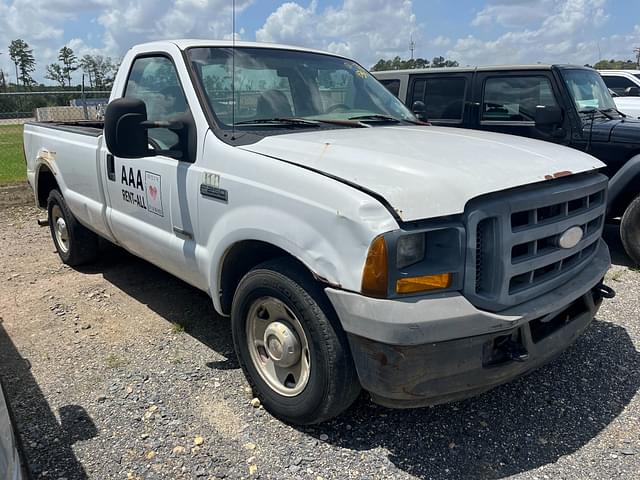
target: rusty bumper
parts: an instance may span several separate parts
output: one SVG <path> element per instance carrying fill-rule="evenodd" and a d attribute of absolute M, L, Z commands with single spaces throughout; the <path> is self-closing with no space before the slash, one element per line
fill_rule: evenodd
<path fill-rule="evenodd" d="M 353 356 L 362 386 L 370 392 L 374 401 L 382 405 L 397 408 L 410 408 L 454 401 L 476 395 L 524 374 L 551 360 L 562 352 L 588 327 L 602 301 L 601 291 L 596 287 L 560 311 L 527 322 L 509 330 L 466 338 L 420 345 L 391 345 L 348 334 Z"/>

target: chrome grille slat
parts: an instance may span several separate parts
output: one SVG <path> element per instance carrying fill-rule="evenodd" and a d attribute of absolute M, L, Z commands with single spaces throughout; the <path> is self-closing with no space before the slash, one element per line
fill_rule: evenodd
<path fill-rule="evenodd" d="M 465 211 L 469 239 L 468 252 L 472 258 L 468 259 L 464 290 L 467 297 L 476 305 L 487 310 L 498 311 L 528 300 L 558 287 L 585 266 L 596 251 L 603 227 L 606 204 L 607 178 L 600 174 L 583 174 L 545 182 L 522 188 L 477 198 L 469 202 Z M 576 226 L 583 228 L 584 236 L 575 247 L 566 249 L 558 246 L 558 238 L 568 229 Z"/>

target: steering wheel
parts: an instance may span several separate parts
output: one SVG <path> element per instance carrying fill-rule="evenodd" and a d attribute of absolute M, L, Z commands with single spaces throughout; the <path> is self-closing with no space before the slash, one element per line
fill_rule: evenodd
<path fill-rule="evenodd" d="M 351 108 L 347 105 L 342 103 L 338 103 L 331 106 L 326 109 L 325 113 L 331 113 L 338 110 L 348 111 Z"/>

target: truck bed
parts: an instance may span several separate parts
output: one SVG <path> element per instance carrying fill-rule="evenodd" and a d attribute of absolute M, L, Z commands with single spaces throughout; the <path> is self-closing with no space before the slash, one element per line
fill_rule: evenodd
<path fill-rule="evenodd" d="M 42 121 L 38 122 L 36 121 L 26 122 L 27 124 L 32 125 L 75 133 L 84 135 L 97 136 L 101 135 L 104 127 L 104 122 L 96 120 L 80 120 L 76 121 Z"/>

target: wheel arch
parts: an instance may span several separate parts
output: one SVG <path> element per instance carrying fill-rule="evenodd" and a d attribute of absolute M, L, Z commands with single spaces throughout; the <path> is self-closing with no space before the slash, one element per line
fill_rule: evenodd
<path fill-rule="evenodd" d="M 611 179 L 609 183 L 607 218 L 614 218 L 622 215 L 633 199 L 640 194 L 640 153 L 637 153 L 628 160 L 623 166 Z"/>
<path fill-rule="evenodd" d="M 46 208 L 49 194 L 53 189 L 60 189 L 60 188 L 53 169 L 45 163 L 40 163 L 36 171 L 35 179 L 36 203 L 41 208 Z"/>
<path fill-rule="evenodd" d="M 252 269 L 258 265 L 272 259 L 281 258 L 287 258 L 292 260 L 304 269 L 318 281 L 330 285 L 327 279 L 318 274 L 296 255 L 284 248 L 268 241 L 255 239 L 238 240 L 227 248 L 221 260 L 218 277 L 218 296 L 220 312 L 225 315 L 230 315 L 231 307 L 237 287 L 243 277 Z"/>

